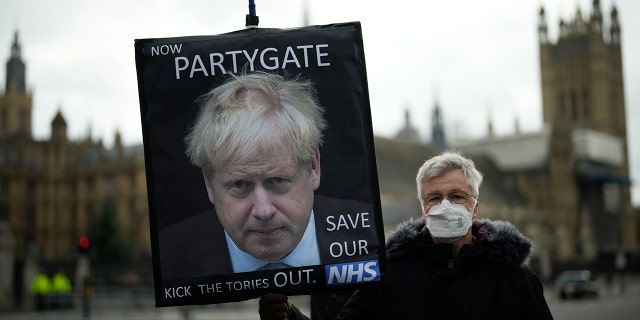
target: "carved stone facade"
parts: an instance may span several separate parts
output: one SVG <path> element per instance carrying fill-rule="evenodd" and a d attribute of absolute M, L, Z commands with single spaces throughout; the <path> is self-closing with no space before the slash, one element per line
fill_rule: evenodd
<path fill-rule="evenodd" d="M 92 236 L 87 234 L 108 201 L 115 205 L 115 218 L 121 235 L 129 246 L 134 257 L 148 257 L 150 253 L 149 223 L 143 151 L 141 146 L 123 147 L 120 135 L 116 132 L 113 148 L 105 148 L 101 141 L 87 137 L 75 142 L 68 138 L 66 121 L 60 110 L 51 121 L 51 137 L 47 140 L 35 140 L 31 133 L 32 93 L 27 90 L 25 64 L 21 59 L 19 38 L 16 32 L 7 66 L 6 90 L 0 97 L 0 221 L 8 222 L 15 241 L 16 259 L 22 259 L 30 246 L 35 245 L 43 261 L 63 262 L 73 260 L 77 253 L 78 238 L 83 235 Z"/>
<path fill-rule="evenodd" d="M 555 255 L 561 260 L 579 257 L 590 259 L 607 254 L 611 255 L 620 250 L 638 250 L 638 220 L 631 207 L 627 138 L 620 30 L 617 7 L 612 6 L 606 29 L 599 0 L 594 0 L 589 18 L 583 17 L 581 10 L 577 9 L 575 16 L 569 21 L 560 20 L 558 40 L 554 43 L 549 39 L 544 8 L 540 10 L 538 23 L 543 113 L 543 121 L 552 128 L 550 144 L 551 152 L 548 160 L 549 178 L 547 191 L 543 197 L 549 200 L 546 210 L 546 215 L 555 232 L 558 245 Z"/>
<path fill-rule="evenodd" d="M 561 267 L 583 262 L 598 271 L 613 267 L 614 257 L 620 253 L 637 258 L 640 251 L 638 210 L 631 206 L 627 137 L 618 10 L 613 6 L 605 30 L 599 0 L 594 0 L 590 19 L 584 19 L 579 8 L 572 21 L 560 21 L 560 33 L 556 42 L 552 42 L 547 32 L 547 24 L 544 9 L 540 9 L 538 26 L 544 127 L 538 132 L 521 133 L 518 129 L 513 135 L 496 136 L 490 133 L 487 137 L 462 141 L 451 141 L 450 146 L 472 157 L 486 177 L 480 193 L 481 217 L 509 220 L 535 240 L 537 257 Z M 409 208 L 412 217 L 417 218 L 419 208 L 415 195 L 413 177 L 419 165 L 426 159 L 439 151 L 435 137 L 431 145 L 409 145 L 405 142 L 392 143 L 378 138 L 376 144 L 385 223 L 395 221 Z M 412 169 L 403 174 L 398 166 Z M 399 187 L 401 179 L 407 180 L 406 186 Z"/>

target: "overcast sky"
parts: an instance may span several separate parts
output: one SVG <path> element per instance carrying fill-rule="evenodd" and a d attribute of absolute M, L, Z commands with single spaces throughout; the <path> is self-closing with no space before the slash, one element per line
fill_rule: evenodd
<path fill-rule="evenodd" d="M 339 22 L 360 21 L 362 25 L 374 131 L 377 135 L 392 136 L 404 123 L 404 109 L 410 110 L 413 123 L 426 139 L 430 128 L 430 112 L 436 102 L 442 107 L 450 138 L 479 137 L 486 134 L 487 122 L 492 119 L 495 135 L 513 134 L 516 118 L 523 132 L 538 131 L 543 127 L 537 33 L 538 14 L 541 4 L 545 8 L 551 40 L 556 41 L 559 19 L 571 20 L 579 7 L 585 19 L 592 13 L 592 0 L 469 0 L 447 1 L 410 0 L 376 1 L 306 0 L 310 24 L 327 24 Z M 18 29 L 23 59 L 27 65 L 27 84 L 33 93 L 33 129 L 37 139 L 49 138 L 51 120 L 59 109 L 67 120 L 70 138 L 85 138 L 90 132 L 94 138 L 102 138 L 107 146 L 111 146 L 115 129 L 120 131 L 126 144 L 142 143 L 133 39 L 216 34 L 244 29 L 248 0 L 115 0 L 107 1 L 85 0 L 3 0 L 0 4 L 0 84 L 5 87 L 5 63 L 9 55 L 14 32 Z M 617 6 L 621 28 L 631 172 L 634 184 L 640 182 L 640 97 L 640 0 L 600 0 L 605 26 L 609 25 L 612 2 Z M 305 0 L 255 0 L 261 28 L 290 28 L 302 26 Z M 634 203 L 640 203 L 640 187 L 634 188 Z"/>

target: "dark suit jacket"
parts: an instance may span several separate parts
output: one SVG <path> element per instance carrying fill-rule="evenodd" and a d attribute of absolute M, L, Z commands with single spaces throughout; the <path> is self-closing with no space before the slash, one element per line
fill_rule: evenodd
<path fill-rule="evenodd" d="M 164 280 L 233 273 L 231 261 L 227 246 L 223 228 L 218 219 L 214 210 L 209 210 L 162 229 L 159 233 L 159 248 L 161 268 L 161 275 Z M 372 205 L 367 203 L 351 200 L 339 199 L 316 195 L 313 206 L 316 228 L 316 235 L 320 252 L 320 259 L 322 264 L 328 264 L 373 259 L 378 257 L 378 238 L 376 234 L 376 220 Z M 332 243 L 338 242 L 352 253 L 355 248 L 359 248 L 362 240 L 367 241 L 367 250 L 354 256 L 344 254 L 340 257 L 334 257 L 329 253 Z M 368 228 L 362 227 L 362 216 L 357 217 L 356 213 L 369 212 L 366 216 Z M 340 215 L 343 215 L 342 224 L 338 224 Z M 352 224 L 357 219 L 357 227 L 353 229 Z"/>

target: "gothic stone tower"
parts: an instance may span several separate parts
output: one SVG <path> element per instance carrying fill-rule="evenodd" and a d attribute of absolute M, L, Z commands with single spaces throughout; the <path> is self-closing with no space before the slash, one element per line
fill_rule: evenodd
<path fill-rule="evenodd" d="M 21 49 L 18 40 L 18 33 L 14 33 L 14 40 L 11 49 L 11 54 L 9 59 L 6 64 L 6 85 L 5 94 L 0 97 L 0 136 L 3 137 L 19 135 L 25 137 L 31 137 L 31 122 L 32 100 L 31 93 L 26 91 L 26 76 L 25 65 L 21 57 Z"/>
<path fill-rule="evenodd" d="M 571 21 L 560 21 L 558 39 L 555 44 L 549 40 L 544 8 L 540 9 L 538 26 L 543 110 L 543 122 L 551 128 L 550 150 L 548 162 L 548 187 L 546 191 L 546 220 L 558 243 L 554 256 L 561 261 L 576 258 L 591 260 L 625 248 L 637 247 L 636 219 L 632 215 L 630 198 L 627 141 L 620 31 L 617 8 L 612 7 L 608 28 L 604 26 L 599 0 L 594 0 L 590 19 L 584 19 L 579 8 Z"/>
<path fill-rule="evenodd" d="M 37 248 L 39 259 L 50 264 L 69 265 L 77 255 L 77 241 L 81 235 L 94 236 L 89 233 L 99 225 L 100 217 L 112 217 L 123 242 L 127 245 L 133 258 L 147 258 L 150 253 L 149 225 L 144 160 L 142 145 L 124 146 L 120 134 L 115 132 L 113 148 L 106 148 L 100 139 L 96 140 L 91 136 L 81 139 L 71 139 L 67 133 L 67 123 L 60 109 L 51 120 L 51 135 L 49 139 L 34 139 L 32 132 L 32 94 L 26 90 L 25 63 L 22 59 L 19 40 L 16 32 L 6 70 L 6 92 L 0 94 L 0 224 L 8 223 L 14 239 L 16 260 L 23 262 L 30 248 Z M 113 232 L 108 237 L 114 239 Z"/>

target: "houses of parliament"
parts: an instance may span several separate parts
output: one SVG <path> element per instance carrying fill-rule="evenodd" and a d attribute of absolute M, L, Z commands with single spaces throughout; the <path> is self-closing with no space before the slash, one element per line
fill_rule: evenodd
<path fill-rule="evenodd" d="M 514 223 L 534 239 L 536 249 L 534 260 L 541 264 L 539 269 L 559 269 L 580 266 L 598 270 L 612 270 L 616 261 L 625 261 L 616 268 L 633 266 L 638 271 L 639 219 L 638 208 L 632 208 L 630 192 L 629 161 L 621 47 L 621 28 L 617 9 L 614 5 L 607 14 L 602 11 L 599 0 L 593 0 L 590 15 L 584 15 L 578 7 L 572 19 L 559 22 L 559 35 L 555 42 L 550 38 L 544 7 L 538 13 L 538 41 L 542 96 L 543 128 L 537 132 L 520 133 L 516 121 L 516 133 L 496 137 L 489 122 L 486 137 L 462 141 L 447 141 L 443 131 L 442 113 L 447 111 L 436 104 L 431 118 L 432 136 L 427 148 L 437 149 L 455 148 L 471 156 L 485 175 L 485 183 L 480 190 L 480 216 L 508 220 Z M 402 207 L 399 195 L 392 190 L 394 184 L 384 180 L 395 178 L 386 174 L 384 166 L 392 167 L 394 159 L 388 158 L 380 138 L 376 142 L 382 198 L 393 197 L 397 208 Z M 421 141 L 407 114 L 404 126 L 394 138 L 419 146 Z M 407 166 L 415 169 L 420 163 L 414 162 Z"/>
<path fill-rule="evenodd" d="M 374 137 L 385 228 L 390 229 L 403 220 L 420 217 L 420 206 L 415 194 L 415 173 L 424 160 L 448 148 L 455 148 L 472 157 L 486 178 L 481 190 L 479 217 L 509 220 L 533 239 L 536 247 L 532 262 L 544 278 L 564 267 L 582 265 L 600 271 L 613 269 L 613 258 L 622 256 L 627 260 L 626 268 L 639 269 L 639 211 L 631 206 L 628 149 L 620 36 L 621 28 L 616 7 L 604 14 L 598 0 L 593 0 L 589 16 L 583 16 L 579 8 L 572 20 L 560 22 L 559 38 L 554 42 L 548 35 L 544 7 L 539 10 L 538 33 L 544 127 L 540 131 L 499 136 L 490 135 L 470 141 L 447 141 L 441 116 L 447 110 L 436 104 L 432 113 L 432 139 L 422 139 L 411 125 L 409 116 L 395 138 Z M 127 246 L 133 263 L 144 261 L 150 274 L 151 246 L 144 157 L 142 145 L 124 146 L 116 131 L 112 148 L 105 147 L 100 140 L 89 137 L 75 141 L 68 138 L 66 116 L 59 111 L 51 120 L 51 136 L 43 141 L 32 137 L 33 92 L 27 90 L 26 63 L 22 60 L 20 40 L 16 32 L 6 65 L 5 91 L 0 97 L 0 253 L 10 252 L 11 262 L 1 262 L 10 265 L 15 275 L 29 257 L 34 256 L 43 263 L 65 265 L 77 257 L 77 243 L 81 236 L 90 234 L 102 214 L 110 214 Z"/>
<path fill-rule="evenodd" d="M 4 94 L 0 95 L 0 239 L 2 256 L 12 258 L 13 262 L 1 259 L 3 274 L 11 279 L 20 279 L 4 271 L 11 270 L 18 276 L 27 260 L 33 260 L 49 269 L 72 266 L 78 255 L 78 242 L 81 236 L 88 236 L 95 246 L 100 246 L 90 234 L 96 228 L 101 214 L 112 214 L 112 220 L 120 237 L 125 239 L 127 250 L 133 259 L 150 259 L 149 221 L 144 160 L 142 146 L 123 146 L 119 133 L 115 133 L 113 148 L 106 148 L 99 139 L 87 138 L 73 142 L 67 135 L 67 121 L 59 110 L 51 120 L 51 134 L 49 140 L 36 140 L 32 135 L 33 92 L 27 90 L 26 65 L 21 56 L 20 40 L 16 31 L 10 51 L 10 56 L 6 64 L 6 78 Z M 64 270 L 68 273 L 74 270 Z"/>

